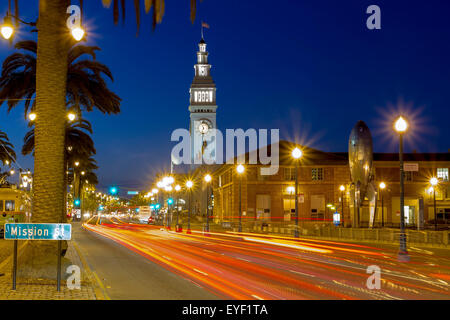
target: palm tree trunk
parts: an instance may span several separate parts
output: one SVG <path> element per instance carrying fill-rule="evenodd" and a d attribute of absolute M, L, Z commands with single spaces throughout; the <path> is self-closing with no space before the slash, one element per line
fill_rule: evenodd
<path fill-rule="evenodd" d="M 36 104 L 35 141 L 34 186 L 32 217 L 32 222 L 51 223 L 59 223 L 65 208 L 64 169 L 64 148 L 66 113 L 65 99 L 66 93 L 67 65 L 67 55 L 70 44 L 69 32 L 66 25 L 67 16 L 66 11 L 70 4 L 70 0 L 40 0 L 39 7 L 37 64 L 36 87 Z M 52 278 L 56 277 L 57 245 L 55 241 L 31 241 L 23 255 L 24 263 L 21 267 L 23 276 Z"/>

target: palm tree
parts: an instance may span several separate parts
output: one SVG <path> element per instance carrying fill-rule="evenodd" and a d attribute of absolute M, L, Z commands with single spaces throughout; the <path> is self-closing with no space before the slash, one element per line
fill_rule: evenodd
<path fill-rule="evenodd" d="M 4 166 L 12 163 L 16 160 L 16 155 L 14 151 L 14 146 L 10 142 L 8 137 L 7 134 L 0 130 L 0 160 Z"/>
<path fill-rule="evenodd" d="M 36 101 L 35 110 L 38 116 L 35 122 L 35 147 L 33 221 L 42 222 L 55 222 L 60 220 L 65 208 L 65 172 L 64 164 L 67 82 L 68 53 L 73 41 L 67 32 L 66 19 L 66 10 L 70 4 L 70 0 L 39 0 L 39 18 L 37 22 L 38 40 L 36 66 Z M 23 256 L 27 257 L 21 270 L 26 274 L 43 277 L 53 277 L 55 244 L 51 242 L 39 241 L 31 241 Z M 145 0 L 145 8 L 148 12 L 153 4 L 153 26 L 162 19 L 163 9 L 164 0 Z M 138 29 L 140 24 L 140 0 L 134 0 Z M 114 20 L 118 21 L 118 0 L 114 0 Z M 191 0 L 191 20 L 194 16 L 197 0 Z M 125 1 L 121 0 L 123 17 L 124 15 Z M 112 0 L 103 0 L 104 4 L 109 5 Z"/>
<path fill-rule="evenodd" d="M 76 161 L 90 158 L 93 155 L 97 153 L 92 139 L 88 133 L 92 134 L 92 127 L 89 121 L 83 119 L 82 120 L 69 124 L 66 128 L 65 147 L 66 168 L 71 165 Z M 24 144 L 22 148 L 22 154 L 27 155 L 33 153 L 35 145 L 34 144 L 34 129 L 32 129 L 24 136 Z"/>
<path fill-rule="evenodd" d="M 0 160 L 3 166 L 4 165 L 8 165 L 12 164 L 15 160 L 16 159 L 16 155 L 13 149 L 13 145 L 9 142 L 9 139 L 6 133 L 5 133 L 0 130 Z M 9 172 L 1 172 L 1 169 L 0 172 L 0 185 L 4 183 L 9 175 Z"/>
<path fill-rule="evenodd" d="M 109 90 L 106 82 L 103 78 L 103 74 L 113 82 L 113 77 L 111 72 L 107 66 L 101 63 L 96 60 L 96 52 L 101 49 L 94 46 L 74 45 L 69 50 L 67 63 L 68 63 L 67 79 L 66 100 L 67 105 L 76 110 L 80 116 L 82 111 L 91 111 L 95 108 L 104 113 L 109 114 L 116 114 L 120 112 L 120 105 L 121 99 L 113 92 Z M 36 100 L 34 99 L 36 92 L 36 61 L 37 45 L 35 41 L 28 40 L 16 43 L 15 48 L 24 52 L 15 52 L 4 60 L 0 80 L 0 107 L 3 101 L 7 101 L 8 111 L 15 107 L 23 100 L 25 100 L 25 119 L 30 109 L 35 110 Z M 90 56 L 93 60 L 82 58 L 86 55 Z"/>

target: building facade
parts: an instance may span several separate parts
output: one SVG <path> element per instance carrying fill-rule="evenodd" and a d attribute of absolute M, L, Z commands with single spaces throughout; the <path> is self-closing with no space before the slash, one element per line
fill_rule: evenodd
<path fill-rule="evenodd" d="M 295 145 L 286 141 L 280 141 L 280 165 L 277 175 L 265 176 L 260 174 L 261 164 L 247 165 L 244 174 L 240 175 L 236 172 L 236 166 L 224 164 L 214 171 L 213 178 L 214 218 L 216 222 L 227 221 L 237 221 L 239 217 L 239 184 L 241 189 L 242 222 L 276 222 L 293 223 L 295 216 L 294 186 L 295 182 L 295 166 L 289 155 Z M 349 200 L 351 189 L 348 153 L 329 153 L 309 148 L 300 147 L 305 151 L 298 168 L 298 188 L 299 222 L 314 222 L 332 223 L 334 211 L 343 214 L 343 219 L 346 226 L 351 226 L 355 219 L 353 205 Z M 413 227 L 422 222 L 431 224 L 435 218 L 434 214 L 433 195 L 430 191 L 430 178 L 436 175 L 439 179 L 439 184 L 436 188 L 437 219 L 450 221 L 450 196 L 449 181 L 450 153 L 412 153 L 404 155 L 405 163 L 405 218 L 407 226 Z M 398 154 L 375 153 L 373 157 L 374 175 L 376 187 L 383 181 L 387 187 L 383 190 L 378 187 L 378 196 L 375 225 L 398 226 L 400 222 L 400 208 L 399 167 Z M 360 212 L 360 226 L 369 226 L 369 203 L 365 199 Z M 345 190 L 341 191 L 339 186 L 344 186 Z"/>

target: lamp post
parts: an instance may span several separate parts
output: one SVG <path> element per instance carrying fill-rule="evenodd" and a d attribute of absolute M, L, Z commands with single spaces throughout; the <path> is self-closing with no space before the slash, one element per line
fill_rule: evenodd
<path fill-rule="evenodd" d="M 191 197 L 193 184 L 194 183 L 190 180 L 186 182 L 186 186 L 189 192 L 189 206 L 188 217 L 188 221 L 187 234 L 191 234 L 190 222 L 191 208 Z"/>
<path fill-rule="evenodd" d="M 176 196 L 176 200 L 175 203 L 177 216 L 176 225 L 176 232 L 179 232 L 179 211 L 178 200 L 178 196 Z M 174 189 L 175 189 L 176 193 L 177 193 L 181 190 L 181 186 L 180 185 L 176 185 Z"/>
<path fill-rule="evenodd" d="M 438 184 L 438 180 L 436 177 L 432 177 L 430 180 L 430 184 L 432 185 L 433 193 L 433 197 L 434 213 L 435 231 L 437 231 L 437 216 L 436 199 L 436 187 Z"/>
<path fill-rule="evenodd" d="M 172 186 L 168 185 L 165 187 L 165 191 L 168 192 L 168 196 L 167 203 L 168 207 L 167 212 L 167 220 L 166 218 L 167 224 L 167 229 L 170 230 L 171 219 L 170 219 L 172 212 L 171 203 L 172 205 L 173 200 L 171 197 L 171 193 L 173 189 Z"/>
<path fill-rule="evenodd" d="M 341 222 L 342 227 L 345 227 L 344 220 L 344 196 L 345 186 L 343 185 L 341 185 L 339 189 L 341 192 L 341 211 L 342 215 Z"/>
<path fill-rule="evenodd" d="M 212 179 L 211 175 L 207 174 L 206 174 L 204 178 L 205 182 L 207 183 L 206 188 L 207 199 L 206 204 L 206 232 L 209 232 L 209 200 L 210 196 L 209 193 L 209 189 L 210 183 Z"/>
<path fill-rule="evenodd" d="M 404 174 L 403 151 L 403 134 L 408 130 L 408 124 L 403 117 L 399 117 L 396 121 L 394 126 L 395 130 L 399 135 L 399 153 L 400 175 L 400 231 L 398 259 L 401 262 L 409 262 L 409 257 L 406 246 L 405 220 L 404 209 Z"/>
<path fill-rule="evenodd" d="M 245 167 L 241 164 L 239 164 L 236 168 L 237 172 L 239 176 L 239 227 L 238 232 L 242 232 L 242 174 L 244 173 L 245 169 Z"/>
<path fill-rule="evenodd" d="M 291 154 L 294 159 L 295 163 L 295 197 L 294 201 L 295 205 L 295 224 L 294 237 L 297 238 L 299 237 L 298 224 L 299 217 L 298 206 L 298 163 L 303 154 L 301 150 L 297 147 L 295 148 L 294 148 Z"/>
<path fill-rule="evenodd" d="M 381 216 L 382 220 L 381 222 L 381 226 L 384 227 L 384 192 L 383 194 L 385 187 L 386 189 L 386 184 L 383 182 L 382 181 L 379 185 L 380 192 L 381 198 L 381 211 L 382 209 Z"/>

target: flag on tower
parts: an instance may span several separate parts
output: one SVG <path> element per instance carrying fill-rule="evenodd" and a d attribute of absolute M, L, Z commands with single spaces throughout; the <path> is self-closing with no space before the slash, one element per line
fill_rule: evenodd
<path fill-rule="evenodd" d="M 202 27 L 209 29 L 210 28 L 209 24 L 205 23 L 207 22 L 202 22 Z"/>

